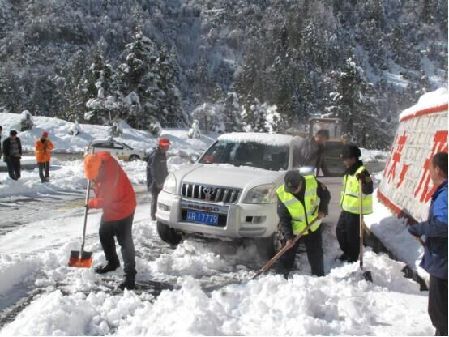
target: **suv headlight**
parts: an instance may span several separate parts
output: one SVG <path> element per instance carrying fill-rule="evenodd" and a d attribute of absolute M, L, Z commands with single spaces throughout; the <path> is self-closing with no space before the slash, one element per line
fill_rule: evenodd
<path fill-rule="evenodd" d="M 248 191 L 243 201 L 243 203 L 254 204 L 262 204 L 271 203 L 275 202 L 276 198 L 275 193 L 275 185 L 273 184 L 265 184 L 267 185 L 263 185 L 257 186 Z"/>
<path fill-rule="evenodd" d="M 175 175 L 172 173 L 170 173 L 165 180 L 163 188 L 164 191 L 171 194 L 176 194 L 177 190 L 177 183 Z"/>

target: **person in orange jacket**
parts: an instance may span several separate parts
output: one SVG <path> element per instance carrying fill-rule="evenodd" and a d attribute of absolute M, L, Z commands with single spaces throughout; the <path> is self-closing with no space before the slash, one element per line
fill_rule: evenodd
<path fill-rule="evenodd" d="M 115 244 L 114 237 L 117 237 L 118 242 L 121 247 L 121 251 L 124 264 L 125 281 L 118 286 L 122 289 L 135 289 L 135 249 L 132 234 L 132 226 L 136 203 L 135 192 L 126 174 L 116 160 L 111 156 L 109 152 L 100 152 L 87 155 L 84 160 L 84 169 L 86 178 L 93 182 L 95 197 L 88 201 L 87 208 L 101 208 L 103 212 L 100 223 L 99 235 L 101 244 L 104 251 L 107 263 L 94 269 L 97 273 L 102 274 L 116 270 L 120 265 Z"/>
<path fill-rule="evenodd" d="M 51 152 L 54 147 L 53 143 L 49 140 L 48 135 L 49 135 L 47 131 L 44 131 L 41 136 L 41 138 L 36 140 L 35 145 L 35 154 L 39 169 L 39 175 L 42 183 L 49 181 L 49 164 L 51 156 Z"/>

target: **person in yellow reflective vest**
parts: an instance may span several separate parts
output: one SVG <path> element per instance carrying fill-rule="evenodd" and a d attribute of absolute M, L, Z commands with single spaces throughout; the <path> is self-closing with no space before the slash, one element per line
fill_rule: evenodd
<path fill-rule="evenodd" d="M 372 204 L 373 182 L 368 172 L 359 158 L 361 155 L 361 151 L 355 144 L 348 144 L 343 147 L 340 157 L 346 168 L 345 174 L 343 180 L 343 184 L 340 201 L 340 205 L 342 209 L 336 228 L 336 234 L 342 253 L 338 259 L 343 262 L 354 262 L 358 260 L 360 249 L 360 209 L 359 184 L 362 184 L 362 214 L 368 214 L 372 213 Z"/>
<path fill-rule="evenodd" d="M 291 242 L 295 236 L 302 232 L 307 228 L 310 223 L 315 222 L 300 240 L 279 259 L 278 272 L 282 273 L 286 279 L 293 267 L 296 254 L 298 247 L 301 242 L 305 244 L 312 275 L 324 276 L 322 237 L 320 222 L 328 213 L 328 206 L 331 196 L 325 185 L 318 181 L 315 176 L 311 175 L 307 176 L 301 176 L 297 170 L 293 170 L 287 172 L 284 178 L 284 185 L 280 186 L 276 191 L 278 202 L 277 210 L 280 220 L 280 229 L 284 244 Z"/>

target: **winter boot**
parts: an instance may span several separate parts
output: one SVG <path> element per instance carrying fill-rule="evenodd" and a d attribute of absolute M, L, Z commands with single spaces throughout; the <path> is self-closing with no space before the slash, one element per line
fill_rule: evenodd
<path fill-rule="evenodd" d="M 120 289 L 122 290 L 126 289 L 130 290 L 135 289 L 135 275 L 125 275 L 125 280 L 119 286 Z"/>
<path fill-rule="evenodd" d="M 95 268 L 95 272 L 99 274 L 104 274 L 111 271 L 115 271 L 120 265 L 120 263 L 118 262 L 113 263 L 109 262 L 108 261 L 106 265 L 100 266 Z"/>

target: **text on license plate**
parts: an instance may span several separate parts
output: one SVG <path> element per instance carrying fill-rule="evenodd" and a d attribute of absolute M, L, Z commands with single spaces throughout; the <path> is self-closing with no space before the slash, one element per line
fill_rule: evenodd
<path fill-rule="evenodd" d="M 186 219 L 187 221 L 199 223 L 211 225 L 217 225 L 218 223 L 218 215 L 209 213 L 195 211 L 187 210 L 187 215 Z"/>

